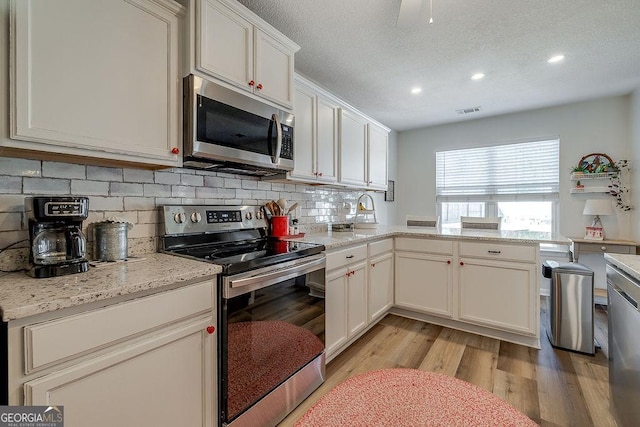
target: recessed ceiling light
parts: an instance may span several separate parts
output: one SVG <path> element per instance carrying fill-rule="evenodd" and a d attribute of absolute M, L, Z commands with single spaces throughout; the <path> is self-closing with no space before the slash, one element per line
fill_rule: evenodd
<path fill-rule="evenodd" d="M 422 88 L 418 87 L 415 87 L 411 89 L 411 93 L 414 94 L 418 94 L 422 92 Z"/>
<path fill-rule="evenodd" d="M 557 55 L 552 57 L 547 60 L 548 63 L 554 63 L 559 62 L 563 60 L 564 60 L 565 56 L 563 55 Z"/>
<path fill-rule="evenodd" d="M 471 76 L 472 81 L 473 80 L 480 80 L 484 78 L 485 76 L 485 74 L 481 73 L 477 73 Z"/>

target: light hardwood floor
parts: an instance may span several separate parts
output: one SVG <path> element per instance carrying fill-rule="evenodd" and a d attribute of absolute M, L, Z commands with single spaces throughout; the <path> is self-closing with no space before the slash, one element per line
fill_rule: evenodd
<path fill-rule="evenodd" d="M 392 315 L 388 315 L 351 346 L 327 365 L 327 377 L 325 383 L 287 417 L 279 426 L 291 426 L 311 405 L 332 388 L 350 377 L 371 370 L 387 368 L 415 368 L 448 374 L 480 386 L 508 402 L 542 426 L 616 426 L 609 409 L 607 353 L 607 327 L 606 308 L 598 307 L 595 320 L 595 336 L 601 347 L 594 357 L 552 348 L 546 336 L 548 327 L 547 298 L 541 299 L 541 346 L 540 350 Z"/>

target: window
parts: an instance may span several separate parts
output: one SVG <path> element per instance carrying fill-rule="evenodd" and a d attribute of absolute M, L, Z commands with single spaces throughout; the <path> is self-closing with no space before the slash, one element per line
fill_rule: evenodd
<path fill-rule="evenodd" d="M 498 216 L 503 218 L 501 228 L 505 230 L 556 231 L 557 202 L 559 197 L 559 139 L 545 139 L 535 141 L 498 145 L 469 149 L 436 152 L 436 200 L 438 213 L 443 227 L 459 227 L 460 216 Z"/>

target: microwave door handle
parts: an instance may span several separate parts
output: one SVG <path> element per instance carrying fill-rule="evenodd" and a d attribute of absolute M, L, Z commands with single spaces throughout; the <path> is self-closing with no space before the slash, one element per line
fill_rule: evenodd
<path fill-rule="evenodd" d="M 280 160 L 280 156 L 282 145 L 282 129 L 279 118 L 278 114 L 272 114 L 272 121 L 275 122 L 276 128 L 277 130 L 276 149 L 272 158 L 272 163 L 278 167 Z"/>

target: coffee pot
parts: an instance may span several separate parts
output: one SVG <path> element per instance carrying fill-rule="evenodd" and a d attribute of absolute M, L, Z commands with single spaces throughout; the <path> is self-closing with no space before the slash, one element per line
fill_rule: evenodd
<path fill-rule="evenodd" d="M 86 258 L 86 239 L 82 231 L 82 221 L 88 217 L 88 198 L 84 197 L 62 196 L 37 196 L 25 198 L 25 206 L 29 219 L 30 250 L 28 275 L 39 278 L 51 277 L 88 271 L 88 262 Z"/>

